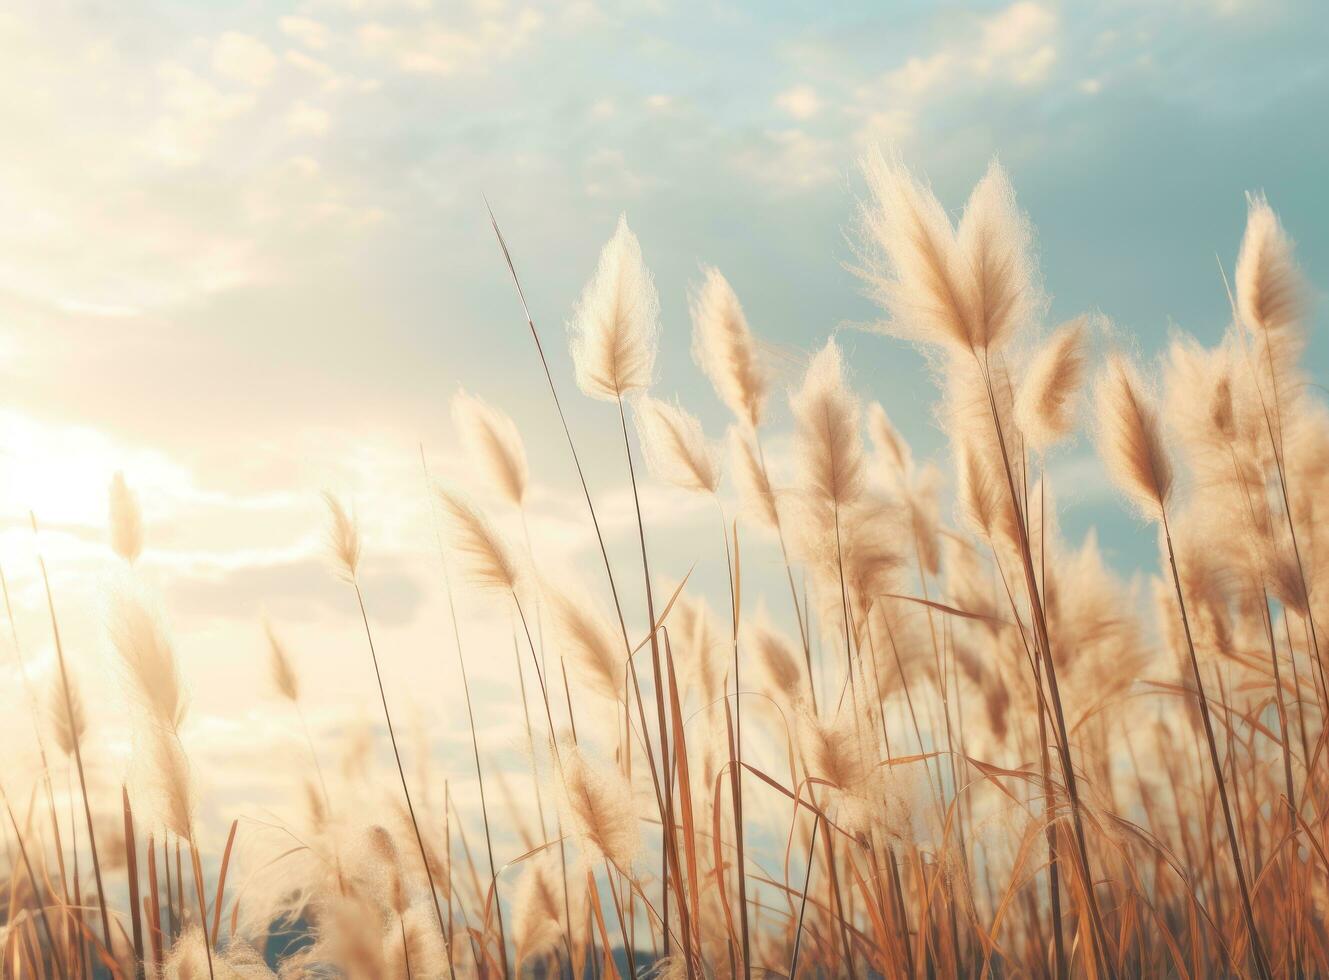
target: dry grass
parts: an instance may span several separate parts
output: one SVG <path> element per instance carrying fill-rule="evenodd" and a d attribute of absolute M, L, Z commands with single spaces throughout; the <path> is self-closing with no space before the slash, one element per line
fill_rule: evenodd
<path fill-rule="evenodd" d="M 860 272 L 887 315 L 881 331 L 936 349 L 943 421 L 952 447 L 956 523 L 944 519 L 942 470 L 917 458 L 877 402 L 864 413 L 836 341 L 812 354 L 790 397 L 796 458 L 785 468 L 767 467 L 772 375 L 730 282 L 709 268 L 691 298 L 694 358 L 734 418 L 725 455 L 678 402 L 650 395 L 660 307 L 638 240 L 621 220 L 571 319 L 572 348 L 581 391 L 616 408 L 593 438 L 621 439 L 635 510 L 639 568 L 615 567 L 534 319 L 526 318 L 577 475 L 603 567 L 586 586 L 541 563 L 529 532 L 515 548 L 480 505 L 427 479 L 449 605 L 483 603 L 511 618 L 528 769 L 516 782 L 487 765 L 484 715 L 471 711 L 467 658 L 478 655 L 453 616 L 457 675 L 466 690 L 471 764 L 439 776 L 427 758 L 408 776 L 358 571 L 367 548 L 352 512 L 328 495 L 331 572 L 349 584 L 396 763 L 385 792 L 364 741 L 334 764 L 305 724 L 301 661 L 268 625 L 267 676 L 302 744 L 301 820 L 233 825 L 224 852 L 201 856 L 183 678 L 158 600 L 136 571 L 152 531 L 122 476 L 110 487 L 111 547 L 123 561 L 108 626 L 133 718 L 136 780 L 101 800 L 80 748 L 96 735 L 59 643 L 58 596 L 46 593 L 59 671 L 39 698 L 8 620 L 42 763 L 33 786 L 3 774 L 7 852 L 0 906 L 0 977 L 246 977 L 749 976 L 1293 977 L 1329 974 L 1329 699 L 1320 646 L 1329 570 L 1329 419 L 1300 369 L 1306 295 L 1290 240 L 1264 198 L 1252 199 L 1227 336 L 1214 350 L 1177 339 L 1155 372 L 1107 349 L 1088 316 L 1041 336 L 1042 299 L 1030 229 L 1003 169 L 993 163 L 954 224 L 946 207 L 898 161 L 868 160 Z M 1075 433 L 1092 434 L 1110 474 L 1161 535 L 1153 582 L 1123 583 L 1104 566 L 1095 537 L 1068 543 L 1059 531 L 1047 456 Z M 637 463 L 644 455 L 652 477 L 707 497 L 719 511 L 720 539 L 697 557 L 728 569 L 718 594 L 654 580 Z M 475 470 L 524 531 L 532 481 L 520 430 L 498 408 L 459 393 L 452 414 Z M 756 556 L 778 558 L 789 589 L 757 597 L 743 575 Z M 480 818 L 458 811 L 452 789 L 475 781 Z M 639 576 L 647 619 L 624 610 L 628 576 Z M 261 951 L 294 928 L 304 938 L 273 960 Z M 233 848 L 246 856 L 241 884 L 230 869 Z M 519 297 L 518 271 L 494 223 Z"/>

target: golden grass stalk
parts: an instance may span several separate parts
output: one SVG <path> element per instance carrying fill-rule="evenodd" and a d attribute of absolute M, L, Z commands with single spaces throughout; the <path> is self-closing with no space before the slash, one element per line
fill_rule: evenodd
<path fill-rule="evenodd" d="M 408 813 L 428 882 L 440 934 L 446 937 L 447 931 L 422 833 L 416 816 L 402 762 L 367 613 L 358 578 L 358 571 L 361 549 L 358 525 L 350 518 L 342 505 L 332 494 L 324 494 L 330 516 L 329 536 L 338 570 L 354 589 L 370 654 L 382 708 Z"/>
<path fill-rule="evenodd" d="M 1255 921 L 1246 871 L 1243 863 L 1222 764 L 1218 752 L 1207 695 L 1196 652 L 1166 511 L 1173 487 L 1173 471 L 1163 441 L 1155 408 L 1140 389 L 1131 366 L 1120 354 L 1112 356 L 1097 390 L 1100 450 L 1114 479 L 1149 518 L 1161 522 L 1186 642 L 1198 706 L 1223 815 L 1245 922 L 1258 974 L 1266 980 L 1272 976 Z"/>

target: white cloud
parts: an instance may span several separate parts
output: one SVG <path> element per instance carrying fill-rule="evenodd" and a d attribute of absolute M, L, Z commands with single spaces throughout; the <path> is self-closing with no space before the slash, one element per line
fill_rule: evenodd
<path fill-rule="evenodd" d="M 766 130 L 757 144 L 743 148 L 734 156 L 733 161 L 737 169 L 781 190 L 802 188 L 822 183 L 835 177 L 838 172 L 837 163 L 842 157 L 832 142 L 811 135 L 802 129 L 792 127 Z"/>
<path fill-rule="evenodd" d="M 810 85 L 797 85 L 780 93 L 776 96 L 775 105 L 796 120 L 808 120 L 817 114 L 821 107 L 821 101 L 815 90 Z"/>
<path fill-rule="evenodd" d="M 538 9 L 524 7 L 506 16 L 485 16 L 469 24 L 435 21 L 403 27 L 392 26 L 376 21 L 363 24 L 357 32 L 359 42 L 366 53 L 387 61 L 405 73 L 447 76 L 485 69 L 492 61 L 509 59 L 527 45 L 544 25 L 544 16 Z"/>
<path fill-rule="evenodd" d="M 630 165 L 622 151 L 616 149 L 602 148 L 590 153 L 583 164 L 585 192 L 589 196 L 618 200 L 639 196 L 654 185 L 654 181 L 640 174 Z"/>
<path fill-rule="evenodd" d="M 309 18 L 297 16 L 285 16 L 280 18 L 279 25 L 283 32 L 307 47 L 316 50 L 323 50 L 328 47 L 331 33 L 327 26 Z"/>
<path fill-rule="evenodd" d="M 262 42 L 251 36 L 235 32 L 227 32 L 220 36 L 214 44 L 212 55 L 212 65 L 215 71 L 230 79 L 255 88 L 261 87 L 267 84 L 278 62 L 276 55 Z"/>
<path fill-rule="evenodd" d="M 289 110 L 286 117 L 287 127 L 292 133 L 300 135 L 322 136 L 326 134 L 330 127 L 331 116 L 326 110 L 302 101 L 297 101 Z"/>
<path fill-rule="evenodd" d="M 929 55 L 912 57 L 887 76 L 887 85 L 902 96 L 919 98 L 946 86 L 968 81 L 1000 80 L 1022 85 L 1033 84 L 1044 80 L 1057 57 L 1056 39 L 1058 20 L 1056 13 L 1032 0 L 1019 1 L 978 22 L 975 39 L 972 31 L 954 38 Z"/>
<path fill-rule="evenodd" d="M 226 92 L 197 72 L 179 63 L 169 62 L 158 66 L 156 73 L 160 88 L 163 111 L 156 124 L 154 144 L 161 158 L 174 163 L 189 164 L 197 162 L 212 145 L 222 129 L 228 124 L 249 112 L 255 104 L 253 92 Z"/>
<path fill-rule="evenodd" d="M 899 142 L 914 132 L 916 119 L 929 102 L 998 85 L 1028 87 L 1045 82 L 1058 59 L 1059 23 L 1056 11 L 1033 0 L 1019 0 L 987 17 L 977 19 L 951 33 L 946 41 L 929 53 L 912 56 L 873 83 L 858 87 L 848 113 L 861 119 L 856 136 L 858 143 Z"/>

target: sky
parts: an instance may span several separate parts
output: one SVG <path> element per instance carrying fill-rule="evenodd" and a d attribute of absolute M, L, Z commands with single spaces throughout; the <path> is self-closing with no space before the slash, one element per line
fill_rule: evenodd
<path fill-rule="evenodd" d="M 141 496 L 149 533 L 141 574 L 160 592 L 194 696 L 190 744 L 217 800 L 250 792 L 292 723 L 268 692 L 261 620 L 266 614 L 288 639 L 307 678 L 314 728 L 331 737 L 375 711 L 354 598 L 326 567 L 321 490 L 341 493 L 364 524 L 366 600 L 385 656 L 387 688 L 445 761 L 464 743 L 461 703 L 419 446 L 436 478 L 468 485 L 448 414 L 449 397 L 461 386 L 510 412 L 525 434 L 535 480 L 530 532 L 542 564 L 580 572 L 599 588 L 585 515 L 529 336 L 487 221 L 486 197 L 506 232 L 605 516 L 612 558 L 629 573 L 636 536 L 613 409 L 575 395 L 563 326 L 620 213 L 626 212 L 662 295 L 657 394 L 678 396 L 718 438 L 728 418 L 689 357 L 688 291 L 712 263 L 734 284 L 783 389 L 795 383 L 808 354 L 837 333 L 859 392 L 881 402 L 921 456 L 945 457 L 932 380 L 918 352 L 867 330 L 878 316 L 852 272 L 855 215 L 864 191 L 857 161 L 873 147 L 900 154 L 955 212 L 994 156 L 1002 160 L 1036 229 L 1050 325 L 1088 310 L 1110 318 L 1117 341 L 1151 358 L 1177 329 L 1213 342 L 1229 322 L 1221 268 L 1232 269 L 1250 191 L 1264 191 L 1294 237 L 1316 301 L 1329 285 L 1329 131 L 1320 118 L 1329 102 L 1329 14 L 1310 0 L 1181 0 L 1175 3 L 674 3 L 667 0 L 300 0 L 294 3 L 16 0 L 0 15 L 0 559 L 13 595 L 20 646 L 40 680 L 53 662 L 28 513 L 36 512 L 68 648 L 106 721 L 108 769 L 126 755 L 105 636 L 105 597 L 120 573 L 106 550 L 106 484 L 120 469 Z M 1113 496 L 1084 438 L 1051 463 L 1069 537 L 1098 527 L 1109 561 L 1125 575 L 1153 568 L 1151 535 Z M 646 504 L 661 578 L 694 574 L 713 591 L 724 579 L 711 505 L 650 484 Z M 502 611 L 462 603 L 480 705 L 501 705 L 512 684 L 510 639 Z M 500 755 L 516 744 L 518 717 L 497 710 L 486 750 Z M 1314 331 L 1306 367 L 1323 384 L 1329 345 Z M 10 706 L 22 706 L 8 642 L 0 665 Z M 773 566 L 771 542 L 753 538 L 753 568 Z M 23 711 L 12 710 L 2 733 L 22 739 Z"/>

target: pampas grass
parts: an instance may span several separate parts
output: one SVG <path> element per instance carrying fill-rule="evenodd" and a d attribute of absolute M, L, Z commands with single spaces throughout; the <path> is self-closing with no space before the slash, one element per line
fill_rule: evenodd
<path fill-rule="evenodd" d="M 613 401 L 651 385 L 658 328 L 659 303 L 652 278 L 643 261 L 640 245 L 623 215 L 620 219 L 614 234 L 601 253 L 596 271 L 582 294 L 570 326 L 572 350 L 578 384 L 587 396 Z"/>
<path fill-rule="evenodd" d="M 109 507 L 112 550 L 131 566 L 141 554 L 144 543 L 144 531 L 142 517 L 137 498 L 128 486 L 123 473 L 117 471 L 112 480 L 109 493 Z"/>
<path fill-rule="evenodd" d="M 711 382 L 721 399 L 742 425 L 754 430 L 761 424 L 769 389 L 769 383 L 755 340 L 738 299 L 729 283 L 717 269 L 707 267 L 704 271 L 704 281 L 693 297 L 691 307 L 693 326 L 693 357 Z"/>
<path fill-rule="evenodd" d="M 511 549 L 483 513 L 474 505 L 455 492 L 439 489 L 437 495 L 439 510 L 453 554 L 457 559 L 464 581 L 477 591 L 505 596 L 515 594 L 521 579 L 521 569 Z"/>
<path fill-rule="evenodd" d="M 1159 517 L 1172 493 L 1174 477 L 1171 461 L 1163 443 L 1157 409 L 1141 386 L 1134 367 L 1123 355 L 1113 354 L 1096 386 L 1095 399 L 1098 406 L 1099 448 L 1109 473 L 1146 516 Z"/>
<path fill-rule="evenodd" d="M 717 453 L 707 440 L 698 420 L 677 405 L 643 395 L 635 401 L 634 410 L 640 439 L 649 468 L 661 480 L 687 490 L 713 494 L 719 490 L 720 473 Z"/>
<path fill-rule="evenodd" d="M 460 391 L 453 397 L 451 407 L 453 423 L 460 436 L 472 463 L 479 468 L 488 484 L 513 506 L 519 509 L 524 505 L 529 479 L 527 459 L 519 431 L 512 419 L 478 398 Z"/>
<path fill-rule="evenodd" d="M 1065 438 L 1074 426 L 1074 400 L 1082 382 L 1087 360 L 1086 340 L 1087 318 L 1081 317 L 1061 326 L 1052 334 L 1027 367 L 1015 401 L 1015 420 L 1031 448 L 1039 452 Z"/>
<path fill-rule="evenodd" d="M 326 549 L 374 671 L 357 679 L 377 699 L 394 757 L 384 773 L 371 726 L 348 730 L 320 699 L 321 650 L 297 657 L 266 620 L 225 667 L 252 680 L 254 732 L 288 727 L 309 749 L 264 743 L 259 763 L 289 766 L 289 788 L 261 801 L 225 798 L 241 817 L 213 853 L 218 786 L 230 793 L 235 763 L 219 761 L 213 721 L 189 712 L 190 635 L 167 628 L 173 565 L 143 561 L 145 530 L 136 495 L 120 475 L 111 482 L 106 629 L 130 710 L 110 706 L 82 649 L 67 658 L 45 560 L 37 551 L 54 655 L 26 660 L 18 644 L 31 589 L 0 579 L 41 765 L 5 754 L 6 864 L 0 868 L 0 958 L 5 976 L 220 977 L 487 978 L 649 975 L 705 980 L 763 977 L 1256 977 L 1329 975 L 1323 844 L 1328 703 L 1318 632 L 1326 613 L 1329 416 L 1301 358 L 1311 293 L 1282 224 L 1264 198 L 1253 198 L 1233 280 L 1232 325 L 1213 347 L 1178 334 L 1159 365 L 1114 354 L 1092 364 L 1085 317 L 1047 331 L 1033 233 L 1002 167 L 991 163 L 965 201 L 943 202 L 898 159 L 869 158 L 858 271 L 885 314 L 881 330 L 930 348 L 946 454 L 916 452 L 894 422 L 908 418 L 862 368 L 837 339 L 813 343 L 782 415 L 759 340 L 727 280 L 709 267 L 689 299 L 696 382 L 708 381 L 732 418 L 722 455 L 686 402 L 651 394 L 661 307 L 638 240 L 621 220 L 569 319 L 578 386 L 619 414 L 576 419 L 597 444 L 621 444 L 626 472 L 584 470 L 531 311 L 522 306 L 591 521 L 580 537 L 524 448 L 550 435 L 460 391 L 451 408 L 466 460 L 440 489 L 423 473 L 435 537 L 378 560 L 351 507 L 326 495 Z M 1082 491 L 1048 460 L 1075 433 L 1085 401 L 1094 405 L 1093 441 L 1114 484 L 1160 535 L 1157 575 L 1123 579 L 1110 566 L 1113 543 L 1060 518 L 1059 499 Z M 450 620 L 378 637 L 366 593 L 392 579 L 362 573 L 438 545 Z M 637 480 L 643 455 L 653 479 L 712 500 L 725 547 L 701 547 Z M 396 687 L 408 688 L 443 735 L 424 729 L 412 754 L 398 737 Z M 460 684 L 467 709 L 465 763 L 439 752 L 462 722 L 436 715 L 447 685 Z M 613 478 L 632 505 L 602 522 L 590 489 Z M 456 644 L 438 692 L 422 685 L 437 641 Z M 473 657 L 504 666 L 516 654 L 517 678 L 487 672 L 471 690 Z M 621 594 L 615 568 L 640 558 L 640 593 Z M 545 722 L 533 727 L 525 699 L 532 669 Z M 579 585 L 587 553 L 606 571 L 594 588 Z"/>

